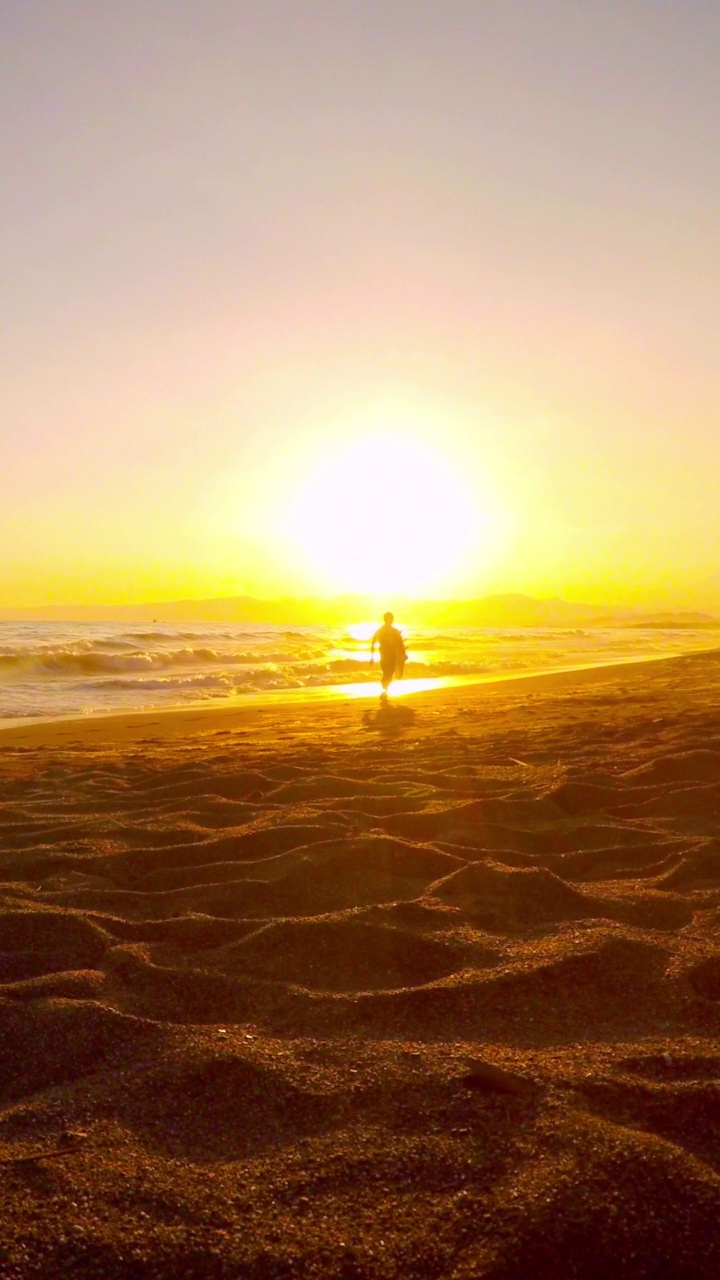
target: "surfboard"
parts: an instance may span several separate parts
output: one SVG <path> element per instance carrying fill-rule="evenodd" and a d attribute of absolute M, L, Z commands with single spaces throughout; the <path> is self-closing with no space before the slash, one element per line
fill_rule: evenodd
<path fill-rule="evenodd" d="M 395 673 L 398 678 L 402 678 L 406 660 L 406 655 L 402 641 L 397 643 L 396 652 L 396 664 Z"/>

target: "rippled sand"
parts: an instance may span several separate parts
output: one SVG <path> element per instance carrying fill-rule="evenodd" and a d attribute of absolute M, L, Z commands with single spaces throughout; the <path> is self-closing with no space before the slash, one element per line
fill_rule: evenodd
<path fill-rule="evenodd" d="M 383 711 L 373 702 L 171 714 L 26 728 L 0 733 L 0 1157 L 3 1163 L 0 1276 L 155 1277 L 485 1277 L 489 1280 L 646 1277 L 715 1278 L 720 1268 L 720 653 L 629 667 L 412 696 Z"/>

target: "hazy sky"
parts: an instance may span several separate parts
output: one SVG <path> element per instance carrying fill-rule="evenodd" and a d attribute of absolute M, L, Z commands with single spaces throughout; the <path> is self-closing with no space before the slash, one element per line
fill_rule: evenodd
<path fill-rule="evenodd" d="M 104 601 L 246 593 L 276 595 L 342 587 L 297 530 L 323 487 L 324 463 L 342 491 L 326 521 L 361 518 L 391 549 L 396 538 L 381 443 L 388 438 L 396 482 L 404 448 L 446 473 L 435 507 L 427 487 L 428 519 L 444 530 L 454 475 L 481 517 L 466 549 L 427 590 L 466 597 L 504 589 L 595 601 L 720 606 L 720 6 L 714 0 L 146 0 L 10 0 L 0 9 L 1 321 L 0 605 Z M 369 474 L 352 462 L 369 438 Z"/>

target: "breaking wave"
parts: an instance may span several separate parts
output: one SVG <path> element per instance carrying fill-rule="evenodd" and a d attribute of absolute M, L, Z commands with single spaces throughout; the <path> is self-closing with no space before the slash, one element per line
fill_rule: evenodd
<path fill-rule="evenodd" d="M 15 669 L 28 674 L 102 674 L 126 671 L 148 671 L 166 669 L 180 666 L 216 664 L 237 665 L 257 663 L 259 654 L 253 651 L 224 653 L 208 649 L 185 648 L 163 652 L 139 651 L 116 654 L 94 650 L 58 649 L 0 655 L 0 669 L 8 670 Z M 283 651 L 264 653 L 261 659 L 266 662 L 282 662 L 288 660 L 288 654 Z"/>
<path fill-rule="evenodd" d="M 0 720 L 29 716 L 52 717 L 179 706 L 287 690 L 317 689 L 325 686 L 376 683 L 379 669 L 369 663 L 368 642 L 337 628 L 203 624 L 175 628 L 168 624 L 131 629 L 122 624 L 0 623 Z M 667 653 L 714 647 L 707 633 L 647 631 L 520 628 L 505 629 L 430 628 L 405 633 L 410 655 L 405 673 L 412 678 L 444 677 L 481 678 Z"/>

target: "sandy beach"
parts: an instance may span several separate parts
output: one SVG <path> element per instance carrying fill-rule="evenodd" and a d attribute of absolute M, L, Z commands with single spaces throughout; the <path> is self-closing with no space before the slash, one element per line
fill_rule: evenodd
<path fill-rule="evenodd" d="M 383 709 L 372 699 L 153 714 L 17 727 L 0 731 L 0 1026 L 0 1153 L 3 1187 L 0 1275 L 6 1280 L 34 1277 L 196 1277 L 539 1280 L 663 1277 L 716 1280 L 720 1269 L 720 651 L 690 657 L 411 695 Z"/>

